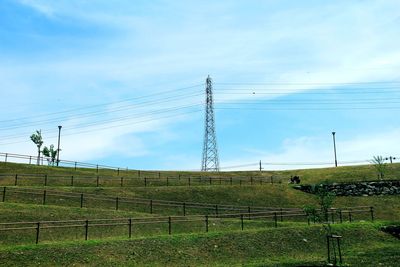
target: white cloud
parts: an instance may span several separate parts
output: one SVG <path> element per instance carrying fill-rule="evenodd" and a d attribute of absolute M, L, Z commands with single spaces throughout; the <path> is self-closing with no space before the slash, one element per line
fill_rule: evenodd
<path fill-rule="evenodd" d="M 381 1 L 343 2 L 296 8 L 287 7 L 281 11 L 255 16 L 235 11 L 232 3 L 198 4 L 201 8 L 185 3 L 170 7 L 167 2 L 160 6 L 154 5 L 144 11 L 165 11 L 159 16 L 139 13 L 135 4 L 127 1 L 118 6 L 110 1 L 99 1 L 95 4 L 91 1 L 46 1 L 20 0 L 21 3 L 52 19 L 66 20 L 83 26 L 94 25 L 109 29 L 113 34 L 87 40 L 81 36 L 69 37 L 76 41 L 77 47 L 64 47 L 60 41 L 52 52 L 42 51 L 43 57 L 12 58 L 9 54 L 0 57 L 13 59 L 1 64 L 0 69 L 7 69 L 7 75 L 0 76 L 0 85 L 9 92 L 0 102 L 8 105 L 19 98 L 25 101 L 40 102 L 40 97 L 53 101 L 59 98 L 66 108 L 90 102 L 97 103 L 105 98 L 117 100 L 148 91 L 142 85 L 154 80 L 196 82 L 200 82 L 209 72 L 217 83 L 221 81 L 246 82 L 281 82 L 342 83 L 398 79 L 400 66 L 398 18 L 399 1 Z M 122 127 L 63 139 L 66 148 L 62 154 L 67 158 L 81 160 L 94 160 L 116 154 L 140 156 L 136 148 L 140 147 L 144 154 L 151 153 L 146 145 L 135 134 L 144 132 L 165 133 L 171 128 L 168 121 L 146 124 L 136 127 Z M 321 139 L 317 137 L 305 137 L 282 142 L 280 150 L 275 150 L 274 154 L 254 151 L 255 157 L 236 161 L 223 162 L 225 166 L 241 164 L 252 161 L 257 162 L 260 158 L 273 162 L 298 162 L 301 155 L 301 161 L 331 161 L 332 155 L 330 140 Z M 338 154 L 340 159 L 371 158 L 367 151 L 385 152 L 396 146 L 393 140 L 397 139 L 395 131 L 393 135 L 355 137 L 347 143 L 338 140 Z M 219 95 L 216 101 L 225 102 L 261 98 L 271 98 L 261 94 L 237 95 Z M 36 149 L 18 146 L 2 146 L 2 150 L 34 154 Z M 321 85 L 295 85 L 292 92 L 319 89 Z M 77 123 L 71 119 L 64 123 L 65 129 Z M 122 86 L 113 89 L 109 84 L 115 80 Z M 151 93 L 164 89 L 162 84 L 151 89 Z M 210 18 L 209 11 L 224 14 Z M 255 86 L 251 88 L 243 87 L 250 93 L 259 89 Z M 127 140 L 128 146 L 123 146 L 120 140 Z M 273 86 L 278 90 L 289 86 Z"/>
<path fill-rule="evenodd" d="M 249 167 L 226 169 L 230 170 L 236 169 L 241 170 L 254 170 L 258 169 L 257 163 L 261 159 L 265 170 L 296 169 L 323 167 L 334 167 L 334 155 L 332 138 L 317 136 L 311 136 L 284 140 L 279 150 L 267 151 L 256 149 L 247 149 L 236 154 L 249 154 L 252 156 L 237 157 L 233 160 L 229 159 L 223 162 L 222 169 L 226 167 L 250 164 L 255 165 Z M 347 139 L 343 137 L 336 138 L 337 156 L 339 166 L 353 164 L 366 164 L 375 156 L 380 155 L 384 157 L 394 156 L 400 158 L 400 145 L 397 140 L 400 133 L 400 128 L 395 128 L 390 131 L 360 134 Z"/>

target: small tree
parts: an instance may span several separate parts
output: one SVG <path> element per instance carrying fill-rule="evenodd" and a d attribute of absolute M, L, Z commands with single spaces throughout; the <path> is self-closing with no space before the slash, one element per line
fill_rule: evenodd
<path fill-rule="evenodd" d="M 328 190 L 328 189 L 324 184 L 321 184 L 313 186 L 312 192 L 316 195 L 320 208 L 320 212 L 318 212 L 317 207 L 311 204 L 310 205 L 306 205 L 302 208 L 307 215 L 310 220 L 321 222 L 326 221 L 328 221 L 328 212 L 329 210 L 332 206 L 334 199 L 336 195 Z"/>
<path fill-rule="evenodd" d="M 57 150 L 54 149 L 54 145 L 50 145 L 50 147 L 49 148 L 45 146 L 42 151 L 43 155 L 49 158 L 49 165 L 52 164 L 50 165 L 54 166 L 56 157 L 57 155 Z"/>
<path fill-rule="evenodd" d="M 374 166 L 378 174 L 379 179 L 383 179 L 385 171 L 386 171 L 387 165 L 384 161 L 386 160 L 381 156 L 374 156 L 371 162 Z"/>
<path fill-rule="evenodd" d="M 36 145 L 38 149 L 38 152 L 37 165 L 40 165 L 40 157 L 41 149 L 40 149 L 43 143 L 41 132 L 41 130 L 36 130 L 36 133 L 33 133 L 30 137 L 30 138 Z"/>
<path fill-rule="evenodd" d="M 318 197 L 320 207 L 322 212 L 324 216 L 325 221 L 328 221 L 328 212 L 330 208 L 331 208 L 336 195 L 328 190 L 322 183 L 316 190 L 316 194 Z"/>

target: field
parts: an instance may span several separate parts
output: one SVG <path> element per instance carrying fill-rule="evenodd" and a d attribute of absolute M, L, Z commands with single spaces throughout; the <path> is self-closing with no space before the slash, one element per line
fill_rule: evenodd
<path fill-rule="evenodd" d="M 66 265 L 84 266 L 267 266 L 324 266 L 327 262 L 326 235 L 329 231 L 326 224 L 314 223 L 301 209 L 306 205 L 318 205 L 318 197 L 293 189 L 292 185 L 287 182 L 291 175 L 300 175 L 302 183 L 336 182 L 377 180 L 373 166 L 355 166 L 334 168 L 271 172 L 225 172 L 217 173 L 122 171 L 39 166 L 1 162 L 0 167 L 0 218 L 0 229 L 10 229 L 0 232 L 0 263 L 5 266 L 43 266 Z M 383 225 L 400 225 L 400 195 L 390 196 L 336 197 L 332 206 L 339 209 L 331 214 L 335 222 L 330 224 L 332 233 L 341 235 L 342 266 L 395 266 L 400 260 L 400 243 L 398 239 L 380 230 Z M 400 164 L 390 164 L 384 179 L 398 179 Z M 373 217 L 369 212 L 373 206 Z"/>

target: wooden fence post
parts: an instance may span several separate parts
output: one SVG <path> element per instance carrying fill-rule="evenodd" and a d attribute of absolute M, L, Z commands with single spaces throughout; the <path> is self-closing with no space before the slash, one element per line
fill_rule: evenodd
<path fill-rule="evenodd" d="M 339 209 L 339 217 L 340 223 L 344 222 L 342 220 L 342 211 L 343 210 Z"/>
<path fill-rule="evenodd" d="M 129 238 L 131 238 L 132 230 L 132 220 L 133 219 L 129 218 L 128 229 L 129 234 Z"/>
<path fill-rule="evenodd" d="M 171 223 L 172 225 L 171 217 L 168 217 L 168 232 L 170 236 L 171 234 Z"/>
<path fill-rule="evenodd" d="M 151 198 L 150 203 L 150 214 L 154 213 L 153 212 L 153 201 Z"/>
<path fill-rule="evenodd" d="M 147 186 L 147 179 L 148 178 L 144 177 L 144 184 L 146 188 Z"/>
<path fill-rule="evenodd" d="M 117 211 L 119 208 L 119 199 L 120 198 L 116 197 L 116 206 L 115 207 Z"/>
<path fill-rule="evenodd" d="M 5 202 L 6 192 L 6 188 L 4 185 L 3 190 L 2 202 Z"/>
<path fill-rule="evenodd" d="M 283 211 L 281 207 L 280 209 L 280 220 L 282 223 L 283 219 Z"/>
<path fill-rule="evenodd" d="M 85 241 L 89 240 L 88 239 L 88 234 L 89 222 L 87 219 L 85 222 Z"/>
<path fill-rule="evenodd" d="M 370 207 L 371 221 L 374 222 L 374 211 L 373 207 Z"/>
<path fill-rule="evenodd" d="M 219 214 L 218 205 L 215 205 L 215 212 L 217 218 Z"/>
<path fill-rule="evenodd" d="M 74 176 L 72 174 L 71 179 L 71 186 L 75 185 L 74 184 Z"/>
<path fill-rule="evenodd" d="M 277 223 L 277 214 L 278 213 L 274 212 L 274 224 L 275 228 L 276 228 L 278 224 Z"/>
<path fill-rule="evenodd" d="M 81 195 L 80 202 L 80 208 L 83 208 L 83 204 L 84 198 L 83 192 Z"/>
<path fill-rule="evenodd" d="M 191 179 L 189 175 L 188 180 L 188 186 L 191 186 Z"/>
<path fill-rule="evenodd" d="M 47 178 L 48 178 L 47 174 L 45 174 L 44 179 L 44 186 L 47 186 Z"/>
<path fill-rule="evenodd" d="M 46 203 L 46 190 L 44 190 L 43 193 L 43 200 L 42 204 L 45 205 Z"/>
<path fill-rule="evenodd" d="M 97 176 L 96 181 L 96 187 L 99 187 L 99 176 Z"/>
<path fill-rule="evenodd" d="M 351 208 L 348 213 L 349 218 L 349 222 L 352 222 L 352 217 Z"/>
<path fill-rule="evenodd" d="M 166 186 L 169 186 L 169 177 L 167 175 L 166 182 Z"/>
<path fill-rule="evenodd" d="M 241 230 L 244 230 L 244 223 L 243 214 L 240 215 L 241 225 Z"/>
<path fill-rule="evenodd" d="M 187 203 L 183 202 L 183 216 L 186 216 L 186 204 Z"/>
<path fill-rule="evenodd" d="M 15 177 L 15 186 L 17 186 L 18 176 L 18 174 L 16 174 Z"/>
<path fill-rule="evenodd" d="M 39 241 L 40 227 L 40 222 L 37 222 L 36 231 L 36 243 L 37 245 Z"/>
<path fill-rule="evenodd" d="M 232 185 L 232 177 L 230 177 L 230 185 Z"/>
<path fill-rule="evenodd" d="M 120 186 L 123 187 L 123 181 L 124 177 L 121 177 L 120 180 Z"/>
<path fill-rule="evenodd" d="M 208 215 L 205 215 L 205 220 L 206 232 L 210 231 L 209 230 L 209 220 Z"/>
<path fill-rule="evenodd" d="M 251 220 L 251 209 L 249 205 L 248 208 L 248 220 Z"/>

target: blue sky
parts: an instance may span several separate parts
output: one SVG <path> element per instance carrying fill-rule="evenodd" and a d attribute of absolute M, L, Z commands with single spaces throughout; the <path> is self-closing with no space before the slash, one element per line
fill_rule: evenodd
<path fill-rule="evenodd" d="M 400 74 L 400 2 L 396 0 L 374 1 L 101 1 L 2 0 L 0 4 L 0 79 L 1 97 L 0 152 L 35 155 L 36 147 L 28 138 L 35 130 L 42 129 L 45 145 L 57 144 L 57 126 L 62 125 L 61 158 L 65 159 L 144 169 L 176 169 L 193 170 L 200 169 L 204 126 L 204 85 L 207 74 L 213 78 L 216 110 L 216 127 L 221 168 L 264 161 L 266 169 L 309 167 L 295 163 L 333 163 L 332 131 L 336 131 L 339 165 L 351 161 L 370 160 L 374 155 L 399 156 Z"/>

